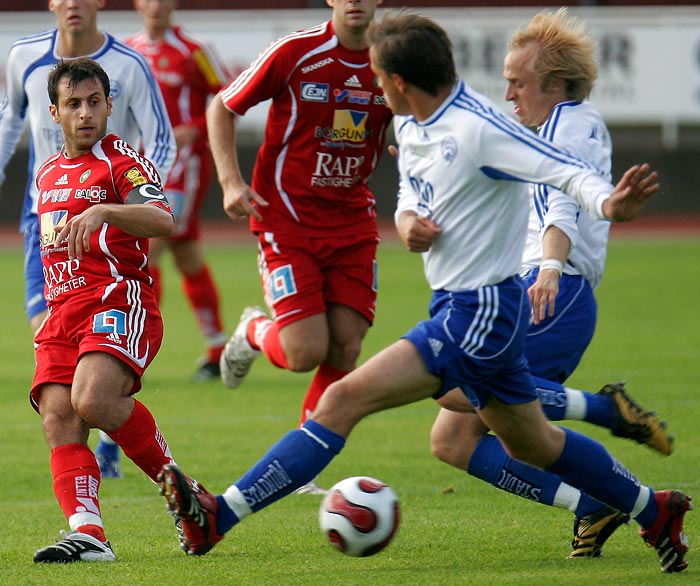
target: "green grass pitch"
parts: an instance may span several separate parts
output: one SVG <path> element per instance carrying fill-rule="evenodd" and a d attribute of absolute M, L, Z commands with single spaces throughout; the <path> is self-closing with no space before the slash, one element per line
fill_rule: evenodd
<path fill-rule="evenodd" d="M 367 559 L 348 558 L 331 549 L 319 532 L 317 515 L 320 497 L 293 495 L 245 521 L 204 558 L 187 557 L 178 549 L 173 525 L 155 486 L 130 462 L 123 462 L 125 478 L 102 482 L 101 503 L 107 533 L 119 560 L 114 564 L 34 565 L 33 550 L 50 543 L 67 524 L 52 494 L 48 454 L 39 419 L 26 400 L 34 369 L 31 338 L 22 309 L 21 251 L 0 249 L 2 404 L 0 415 L 0 576 L 5 585 L 228 585 L 232 584 L 367 585 L 554 585 L 613 584 L 656 585 L 667 581 L 700 584 L 700 511 L 687 515 L 686 531 L 690 539 L 689 568 L 681 577 L 662 576 L 654 551 L 644 546 L 635 526 L 623 527 L 611 538 L 600 560 L 568 560 L 573 517 L 569 512 L 537 505 L 496 490 L 433 459 L 429 449 L 429 431 L 438 407 L 431 401 L 377 414 L 360 423 L 342 454 L 322 473 L 319 482 L 327 487 L 345 476 L 363 474 L 379 477 L 398 491 L 403 519 L 395 541 L 383 553 Z M 667 420 L 676 437 L 675 452 L 669 459 L 584 423 L 569 424 L 598 438 L 644 482 L 658 488 L 680 488 L 700 501 L 700 303 L 700 239 L 614 240 L 610 247 L 606 275 L 598 293 L 599 321 L 595 339 L 568 385 L 594 391 L 609 381 L 626 380 L 632 396 Z M 218 383 L 194 384 L 189 381 L 203 346 L 170 262 L 166 261 L 163 312 L 167 331 L 161 351 L 146 375 L 139 397 L 152 410 L 179 464 L 211 490 L 221 492 L 297 422 L 303 394 L 311 377 L 278 370 L 259 358 L 242 388 L 233 391 Z M 380 246 L 380 285 L 377 320 L 365 341 L 363 359 L 390 343 L 425 315 L 429 297 L 419 258 L 389 241 Z M 254 247 L 209 245 L 209 258 L 220 286 L 228 328 L 233 328 L 244 305 L 261 303 Z"/>

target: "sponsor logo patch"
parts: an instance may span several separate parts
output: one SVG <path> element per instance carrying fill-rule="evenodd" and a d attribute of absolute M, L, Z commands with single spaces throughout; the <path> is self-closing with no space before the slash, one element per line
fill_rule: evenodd
<path fill-rule="evenodd" d="M 125 173 L 126 178 L 131 182 L 134 187 L 138 187 L 138 186 L 146 184 L 147 182 L 138 168 L 132 168 Z"/>
<path fill-rule="evenodd" d="M 351 110 L 336 110 L 334 114 L 333 127 L 316 127 L 315 134 L 316 138 L 333 141 L 341 141 L 349 143 L 360 143 L 364 142 L 371 132 L 365 128 L 368 116 L 368 112 L 363 112 Z"/>
<path fill-rule="evenodd" d="M 301 82 L 301 100 L 315 102 L 328 102 L 329 96 L 329 85 L 325 83 L 305 82 Z"/>
<path fill-rule="evenodd" d="M 85 199 L 92 203 L 99 203 L 107 198 L 107 192 L 99 186 L 92 186 L 76 190 L 75 197 L 77 199 Z"/>
<path fill-rule="evenodd" d="M 351 104 L 369 105 L 372 96 L 372 92 L 361 90 L 337 89 L 333 92 L 336 103 L 346 101 Z"/>
<path fill-rule="evenodd" d="M 334 62 L 334 58 L 328 57 L 323 59 L 308 66 L 302 68 L 301 71 L 303 73 L 307 73 L 318 69 L 330 64 Z"/>
<path fill-rule="evenodd" d="M 41 214 L 40 221 L 41 246 L 44 247 L 54 244 L 59 231 L 66 225 L 68 214 L 68 210 L 60 210 L 58 211 L 46 212 Z"/>

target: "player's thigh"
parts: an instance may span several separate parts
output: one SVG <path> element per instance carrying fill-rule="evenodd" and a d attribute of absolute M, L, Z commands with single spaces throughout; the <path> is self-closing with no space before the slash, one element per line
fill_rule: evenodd
<path fill-rule="evenodd" d="M 362 342 L 369 328 L 370 324 L 366 317 L 350 307 L 331 303 L 327 309 L 327 315 L 329 327 L 329 362 L 345 370 L 349 370 L 353 368 L 360 354 Z"/>
<path fill-rule="evenodd" d="M 92 392 L 104 397 L 113 396 L 128 396 L 132 394 L 134 381 L 136 375 L 131 367 L 127 363 L 111 354 L 105 352 L 94 351 L 83 354 L 80 358 L 76 368 L 74 386 L 79 384 L 96 389 Z"/>
<path fill-rule="evenodd" d="M 205 260 L 203 246 L 201 240 L 174 240 L 170 245 L 174 261 L 179 271 L 184 275 L 196 275 L 200 273 L 205 264 Z"/>
<path fill-rule="evenodd" d="M 479 412 L 482 420 L 500 439 L 511 456 L 515 458 L 534 465 L 545 468 L 553 464 L 559 457 L 564 446 L 565 434 L 560 428 L 554 426 L 545 418 L 538 400 L 525 403 L 516 403 L 508 404 L 500 401 L 492 396 L 485 407 Z"/>
<path fill-rule="evenodd" d="M 328 355 L 329 339 L 329 330 L 327 317 L 325 313 L 319 313 L 286 324 L 279 330 L 280 342 L 289 362 L 302 363 L 309 363 L 309 367 L 301 370 L 308 370 L 318 365 Z"/>
<path fill-rule="evenodd" d="M 340 380 L 332 384 L 324 394 L 314 415 L 314 419 L 345 437 L 359 420 L 370 414 L 384 410 L 405 405 L 430 397 L 441 389 L 441 380 L 429 373 L 416 347 L 409 340 L 401 339 L 372 357 L 366 362 Z"/>
<path fill-rule="evenodd" d="M 169 246 L 169 238 L 152 238 L 149 242 L 149 249 L 148 260 L 150 266 L 156 266 L 160 261 L 160 259 L 164 252 Z"/>

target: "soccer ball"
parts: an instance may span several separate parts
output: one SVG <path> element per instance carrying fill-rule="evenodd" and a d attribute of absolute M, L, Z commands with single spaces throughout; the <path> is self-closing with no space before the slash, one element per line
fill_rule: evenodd
<path fill-rule="evenodd" d="M 389 543 L 397 531 L 400 518 L 400 510 L 396 494 L 389 486 L 374 478 L 363 476 L 356 476 L 342 480 L 331 487 L 320 506 L 320 527 L 332 546 L 347 555 L 355 557 L 366 557 L 382 551 Z"/>

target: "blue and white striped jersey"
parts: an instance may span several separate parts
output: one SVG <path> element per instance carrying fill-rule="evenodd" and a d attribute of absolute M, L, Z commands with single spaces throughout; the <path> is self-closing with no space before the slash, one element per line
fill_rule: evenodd
<path fill-rule="evenodd" d="M 38 167 L 52 155 L 59 151 L 63 143 L 61 128 L 51 117 L 47 89 L 47 78 L 50 71 L 62 58 L 56 54 L 58 30 L 52 30 L 19 39 L 12 45 L 7 62 L 6 97 L 0 105 L 0 182 L 4 177 L 4 170 L 16 147 L 26 120 L 30 128 L 30 148 L 29 175 L 23 213 L 23 223 L 36 213 L 37 192 L 34 180 Z M 115 133 L 136 149 L 143 148 L 144 154 L 156 167 L 164 184 L 176 154 L 176 145 L 172 129 L 160 90 L 150 69 L 142 55 L 111 35 L 103 32 L 105 39 L 103 46 L 89 57 L 99 62 L 110 78 L 114 112 L 108 120 L 108 133 Z"/>
<path fill-rule="evenodd" d="M 565 233 L 571 242 L 571 247 L 564 273 L 583 276 L 595 290 L 601 282 L 606 257 L 610 223 L 603 220 L 595 220 L 580 207 L 578 203 L 555 188 L 540 184 L 530 184 L 531 197 L 527 239 L 523 259 L 523 272 L 539 266 L 542 259 L 542 237 L 547 228 L 554 225 Z M 570 101 L 558 104 L 538 131 L 539 135 L 591 163 L 602 177 L 610 182 L 612 145 L 608 129 L 600 114 L 590 102 Z"/>
<path fill-rule="evenodd" d="M 526 236 L 528 216 L 528 182 L 539 182 L 555 186 L 574 196 L 592 216 L 602 218 L 602 205 L 613 190 L 613 186 L 601 176 L 593 165 L 558 148 L 510 118 L 489 100 L 460 80 L 445 101 L 426 121 L 418 122 L 413 117 L 397 116 L 394 121 L 399 150 L 400 185 L 396 217 L 408 209 L 435 221 L 443 231 L 423 257 L 426 278 L 432 290 L 464 291 L 498 283 L 520 271 Z"/>

